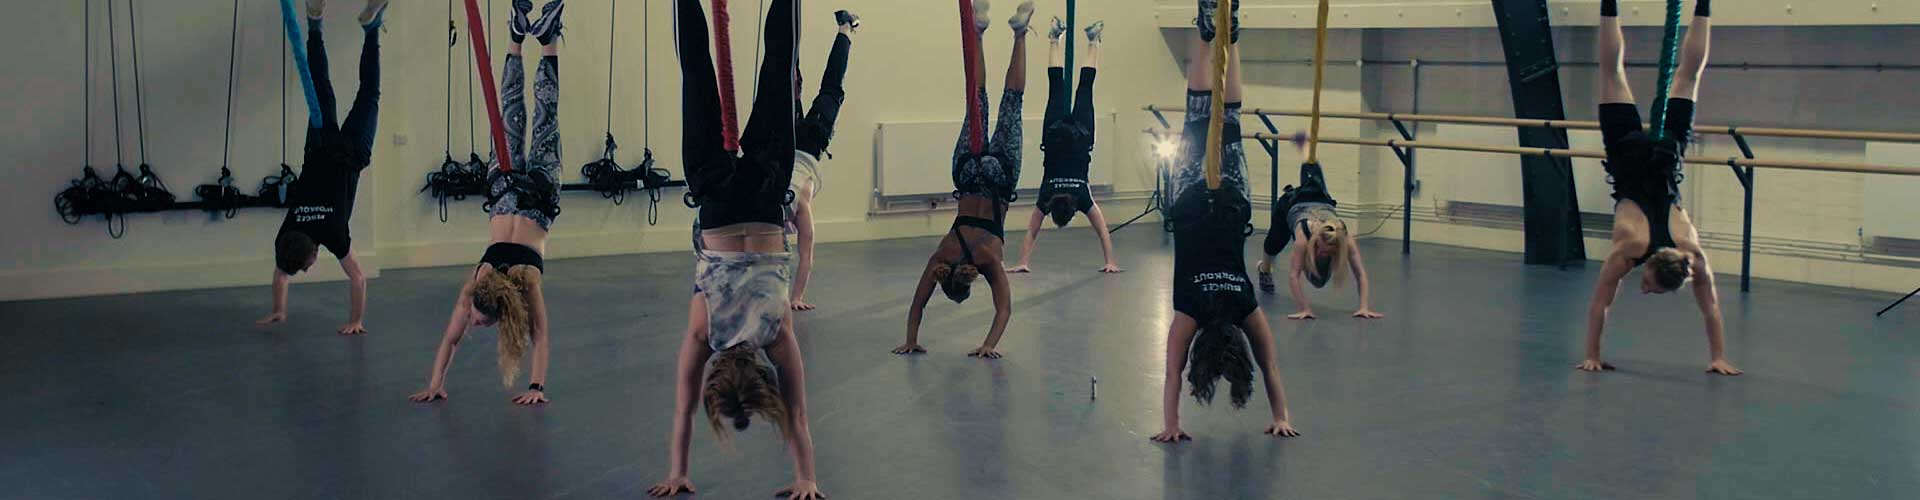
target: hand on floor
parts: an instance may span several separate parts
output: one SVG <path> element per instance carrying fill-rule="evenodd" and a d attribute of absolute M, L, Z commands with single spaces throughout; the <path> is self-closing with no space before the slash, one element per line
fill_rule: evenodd
<path fill-rule="evenodd" d="M 255 326 L 265 326 L 283 323 L 287 321 L 287 314 L 283 312 L 275 312 L 256 321 Z"/>
<path fill-rule="evenodd" d="M 984 359 L 1000 359 L 1003 355 L 991 347 L 983 346 L 971 351 L 967 354 L 970 357 L 978 357 Z"/>
<path fill-rule="evenodd" d="M 1264 431 L 1265 434 L 1278 437 L 1297 437 L 1303 434 L 1293 428 L 1287 420 L 1276 420 L 1273 424 Z"/>
<path fill-rule="evenodd" d="M 449 398 L 448 394 L 443 388 L 429 388 L 409 396 L 409 400 L 415 402 L 428 402 L 444 400 Z"/>
<path fill-rule="evenodd" d="M 925 348 L 916 343 L 910 343 L 912 342 L 901 345 L 892 350 L 892 353 L 900 355 L 905 355 L 918 353 L 923 354 L 927 352 Z"/>
<path fill-rule="evenodd" d="M 697 494 L 695 487 L 687 477 L 676 477 L 667 479 L 653 485 L 646 491 L 650 496 L 659 497 L 665 497 L 677 495 L 681 493 Z"/>
<path fill-rule="evenodd" d="M 1006 270 L 1007 274 L 1017 274 L 1030 273 L 1031 271 L 1030 266 L 1026 265 L 1018 265 L 1013 267 Z"/>
<path fill-rule="evenodd" d="M 1183 431 L 1178 426 L 1174 426 L 1166 429 L 1154 436 L 1150 437 L 1151 441 L 1166 443 L 1177 443 L 1183 441 L 1191 441 L 1192 437 Z"/>
<path fill-rule="evenodd" d="M 813 500 L 826 499 L 827 497 L 818 487 L 816 483 L 812 481 L 796 481 L 792 484 L 782 488 L 775 493 L 775 496 L 785 497 L 791 500 Z"/>
<path fill-rule="evenodd" d="M 1374 311 L 1369 308 L 1361 308 L 1353 313 L 1352 316 L 1356 318 L 1371 319 L 1376 319 L 1383 318 L 1385 315 Z"/>
<path fill-rule="evenodd" d="M 791 309 L 797 311 L 811 311 L 817 309 L 817 306 L 799 299 L 791 300 Z"/>
<path fill-rule="evenodd" d="M 1616 369 L 1613 365 L 1603 362 L 1596 358 L 1588 358 L 1575 367 L 1580 370 L 1589 372 L 1610 371 Z"/>
<path fill-rule="evenodd" d="M 342 326 L 338 329 L 336 333 L 343 336 L 363 335 L 368 333 L 362 322 L 353 322 Z"/>
<path fill-rule="evenodd" d="M 1707 370 L 1708 373 L 1730 376 L 1737 376 L 1743 374 L 1743 371 L 1735 367 L 1725 360 L 1718 360 L 1712 362 Z"/>
<path fill-rule="evenodd" d="M 1115 274 L 1125 272 L 1116 264 L 1108 264 L 1097 271 L 1104 273 L 1111 274 Z"/>
<path fill-rule="evenodd" d="M 533 390 L 529 390 L 511 400 L 518 405 L 528 405 L 543 404 L 549 402 L 542 391 Z"/>
<path fill-rule="evenodd" d="M 1289 320 L 1308 320 L 1315 319 L 1318 317 L 1310 310 L 1305 310 L 1286 316 Z"/>

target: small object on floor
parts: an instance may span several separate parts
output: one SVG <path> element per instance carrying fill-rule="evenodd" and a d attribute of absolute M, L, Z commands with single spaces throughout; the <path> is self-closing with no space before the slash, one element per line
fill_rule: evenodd
<path fill-rule="evenodd" d="M 1090 377 L 1090 399 L 1097 399 L 1097 395 L 1098 381 L 1097 376 L 1093 377 Z"/>

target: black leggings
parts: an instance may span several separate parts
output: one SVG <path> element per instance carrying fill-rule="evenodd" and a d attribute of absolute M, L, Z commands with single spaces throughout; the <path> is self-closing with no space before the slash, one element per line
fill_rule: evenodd
<path fill-rule="evenodd" d="M 797 149 L 818 158 L 824 154 L 832 138 L 837 117 L 846 98 L 846 93 L 843 85 L 847 68 L 852 40 L 846 34 L 838 34 L 831 50 L 823 75 L 819 92 L 802 118 L 797 114 L 796 139 Z M 796 96 L 796 113 L 802 108 Z"/>
<path fill-rule="evenodd" d="M 704 10 L 698 0 L 677 0 L 677 31 L 683 87 L 683 159 L 691 191 L 700 204 L 700 227 L 710 229 L 743 222 L 785 223 L 781 208 L 786 202 L 786 186 L 790 185 L 796 147 L 794 110 L 796 65 L 796 18 L 793 0 L 773 0 L 765 23 L 766 52 L 750 117 L 740 139 L 741 157 L 725 149 L 723 139 L 722 109 Z"/>
<path fill-rule="evenodd" d="M 1066 124 L 1083 128 L 1089 143 L 1094 130 L 1096 122 L 1093 91 L 1097 70 L 1091 67 L 1080 68 L 1080 79 L 1072 103 L 1067 99 L 1066 68 L 1049 67 L 1049 99 L 1043 123 L 1043 128 L 1050 131 L 1055 125 Z"/>
<path fill-rule="evenodd" d="M 1273 205 L 1269 229 L 1263 243 L 1264 254 L 1270 257 L 1278 255 L 1292 241 L 1294 234 L 1290 219 L 1292 209 L 1297 203 L 1312 202 L 1333 205 L 1337 204 L 1326 188 L 1324 177 L 1321 167 L 1315 163 L 1303 163 L 1300 168 L 1299 186 L 1288 186 L 1284 195 Z"/>
<path fill-rule="evenodd" d="M 335 92 L 331 83 L 328 59 L 319 20 L 309 20 L 309 36 L 307 40 L 308 62 L 323 120 L 319 128 L 309 128 L 307 132 L 307 148 L 309 153 L 317 153 L 316 148 L 343 147 L 355 174 L 370 164 L 371 153 L 377 133 L 378 113 L 380 94 L 380 47 L 376 30 L 366 30 L 359 66 L 360 84 L 351 108 L 343 122 L 339 122 Z M 348 203 L 352 202 L 350 193 Z"/>

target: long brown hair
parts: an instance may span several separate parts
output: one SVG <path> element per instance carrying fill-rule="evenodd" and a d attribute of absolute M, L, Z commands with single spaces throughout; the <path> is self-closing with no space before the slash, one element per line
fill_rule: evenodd
<path fill-rule="evenodd" d="M 1332 220 L 1330 230 L 1323 226 L 1311 226 L 1305 242 L 1309 262 L 1305 265 L 1307 274 L 1312 277 L 1323 282 L 1331 282 L 1337 289 L 1344 283 L 1346 274 L 1341 271 L 1347 267 L 1351 249 L 1346 246 L 1349 239 L 1347 227 L 1344 220 Z M 1331 253 L 1326 262 L 1322 262 L 1320 255 L 1322 248 Z M 1321 274 L 1324 268 L 1325 275 Z"/>
<path fill-rule="evenodd" d="M 1244 408 L 1252 393 L 1254 364 L 1245 334 L 1232 320 L 1221 318 L 1200 326 L 1192 342 L 1187 370 L 1187 379 L 1191 387 L 1190 394 L 1202 405 L 1210 404 L 1216 392 L 1216 382 L 1222 378 L 1229 382 L 1229 401 L 1235 409 Z"/>
<path fill-rule="evenodd" d="M 775 424 L 780 440 L 785 441 L 792 432 L 788 418 L 789 409 L 780 393 L 771 368 L 760 363 L 756 355 L 759 347 L 748 344 L 742 344 L 716 354 L 705 380 L 703 400 L 710 426 L 723 444 L 730 443 L 731 435 L 721 417 L 729 419 L 734 432 L 746 430 L 754 413 Z"/>
<path fill-rule="evenodd" d="M 529 290 L 540 285 L 540 274 L 534 267 L 522 265 L 510 267 L 504 272 L 498 270 L 480 275 L 475 281 L 471 296 L 475 311 L 496 321 L 498 332 L 498 354 L 497 361 L 504 386 L 512 387 L 518 375 L 520 362 L 531 343 L 531 324 L 528 295 Z"/>

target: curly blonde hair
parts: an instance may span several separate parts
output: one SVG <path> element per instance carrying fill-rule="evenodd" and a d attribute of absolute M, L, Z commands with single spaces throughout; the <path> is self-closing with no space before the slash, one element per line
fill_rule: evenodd
<path fill-rule="evenodd" d="M 978 267 L 973 264 L 963 264 L 955 265 L 939 263 L 932 270 L 933 276 L 940 288 L 948 298 L 956 303 L 961 303 L 970 297 L 971 287 L 974 282 L 980 275 Z"/>
<path fill-rule="evenodd" d="M 531 323 L 528 294 L 530 290 L 540 285 L 540 275 L 538 270 L 530 266 L 514 266 L 503 272 L 497 271 L 482 274 L 477 278 L 471 293 L 471 298 L 475 311 L 495 321 L 498 329 L 498 353 L 497 360 L 504 386 L 511 387 L 517 378 L 520 362 L 531 345 Z"/>

